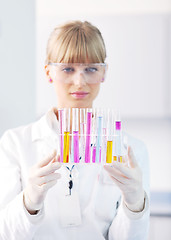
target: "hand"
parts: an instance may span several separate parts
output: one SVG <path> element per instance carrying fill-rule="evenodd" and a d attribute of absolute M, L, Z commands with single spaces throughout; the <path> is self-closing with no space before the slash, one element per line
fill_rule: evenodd
<path fill-rule="evenodd" d="M 44 200 L 46 196 L 48 190 L 56 184 L 58 179 L 60 178 L 60 174 L 59 173 L 55 173 L 55 171 L 59 169 L 61 166 L 59 162 L 59 155 L 57 161 L 56 152 L 55 150 L 52 154 L 32 167 L 30 171 L 29 179 L 28 180 L 28 184 L 24 191 L 23 200 L 24 198 L 24 204 L 26 208 L 30 214 L 34 214 L 43 207 Z"/>
<path fill-rule="evenodd" d="M 143 210 L 144 206 L 144 193 L 142 181 L 142 173 L 137 163 L 131 147 L 128 147 L 128 160 L 129 166 L 123 163 L 118 162 L 114 162 L 111 166 L 107 165 L 104 166 L 105 169 L 118 187 L 119 187 L 123 195 L 123 198 L 126 205 L 131 211 L 138 212 Z"/>

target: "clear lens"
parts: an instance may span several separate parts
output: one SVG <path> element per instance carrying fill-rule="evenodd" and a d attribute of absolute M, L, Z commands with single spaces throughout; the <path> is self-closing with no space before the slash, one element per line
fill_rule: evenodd
<path fill-rule="evenodd" d="M 82 78 L 86 83 L 91 84 L 99 83 L 103 81 L 104 76 L 106 69 L 106 64 L 104 63 L 96 63 L 88 64 L 70 63 L 49 63 L 50 66 L 51 64 L 54 68 L 54 70 L 55 80 L 64 82 L 69 84 L 74 82 L 75 78 L 78 77 Z"/>

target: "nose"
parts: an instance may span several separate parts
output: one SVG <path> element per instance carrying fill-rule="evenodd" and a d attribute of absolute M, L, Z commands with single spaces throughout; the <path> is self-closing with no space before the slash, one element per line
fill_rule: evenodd
<path fill-rule="evenodd" d="M 83 73 L 84 72 L 76 72 L 78 73 L 74 74 L 73 79 L 73 83 L 76 85 L 81 86 L 86 85 L 85 77 Z"/>

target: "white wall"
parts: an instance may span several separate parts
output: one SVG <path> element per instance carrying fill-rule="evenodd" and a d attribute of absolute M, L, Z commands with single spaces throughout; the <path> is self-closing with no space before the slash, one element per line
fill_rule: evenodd
<path fill-rule="evenodd" d="M 37 0 L 37 11 L 38 15 L 57 16 L 67 16 L 73 14 L 93 15 L 118 14 L 116 15 L 123 14 L 133 14 L 162 13 L 166 13 L 170 12 L 171 8 L 171 1 L 169 0 L 128 0 L 93 0 L 95 1 L 89 0 L 84 1 L 76 0 L 72 0 L 72 2 L 69 0 L 65 0 L 61 1 L 57 0 Z"/>
<path fill-rule="evenodd" d="M 169 71 L 170 69 L 169 74 L 169 89 L 168 87 L 169 94 L 171 91 L 171 46 L 168 51 L 168 53 L 169 57 L 168 55 L 169 63 Z M 169 29 L 169 34 L 168 39 L 169 37 L 169 42 L 171 42 L 171 17 L 169 23 L 169 27 L 170 31 Z M 171 95 L 170 93 L 169 96 L 169 101 L 168 99 L 170 111 L 169 110 L 169 115 L 171 118 Z"/>
<path fill-rule="evenodd" d="M 7 1 L 0 1 L 0 71 L 0 76 L 1 80 L 0 93 L 0 136 L 6 129 L 16 127 L 20 125 L 28 123 L 35 119 L 35 5 L 34 0 L 29 0 L 25 1 L 21 0 L 9 0 Z"/>

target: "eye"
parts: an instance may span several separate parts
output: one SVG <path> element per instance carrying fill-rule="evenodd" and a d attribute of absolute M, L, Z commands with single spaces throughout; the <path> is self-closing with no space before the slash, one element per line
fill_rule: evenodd
<path fill-rule="evenodd" d="M 66 67 L 61 70 L 67 73 L 69 73 L 74 72 L 74 68 L 70 67 Z"/>
<path fill-rule="evenodd" d="M 93 73 L 98 71 L 98 69 L 94 67 L 87 67 L 86 69 L 85 67 L 85 72 L 89 73 Z"/>

